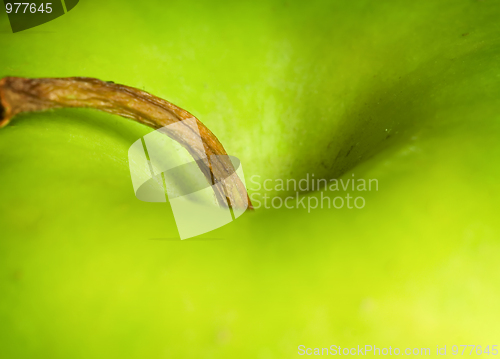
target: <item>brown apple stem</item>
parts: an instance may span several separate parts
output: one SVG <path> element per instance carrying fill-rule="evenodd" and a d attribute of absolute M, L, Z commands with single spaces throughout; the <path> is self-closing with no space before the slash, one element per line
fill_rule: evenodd
<path fill-rule="evenodd" d="M 176 127 L 175 131 L 167 129 L 166 134 L 179 143 L 190 153 L 204 174 L 210 184 L 215 184 L 213 188 L 218 201 L 222 205 L 228 205 L 237 209 L 253 208 L 244 185 L 238 176 L 224 148 L 215 135 L 204 125 L 190 113 L 167 101 L 139 89 L 91 78 L 80 77 L 62 78 L 40 78 L 36 79 L 13 77 L 6 77 L 0 80 L 0 128 L 8 124 L 15 115 L 26 112 L 42 111 L 61 108 L 91 108 L 131 119 L 155 129 L 161 128 L 180 121 L 184 125 Z M 198 128 L 193 128 L 189 123 L 193 123 Z M 191 118 L 197 121 L 183 121 Z"/>

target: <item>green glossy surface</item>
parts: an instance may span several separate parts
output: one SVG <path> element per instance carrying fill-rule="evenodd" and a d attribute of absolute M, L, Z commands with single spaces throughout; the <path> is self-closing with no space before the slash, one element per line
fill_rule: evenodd
<path fill-rule="evenodd" d="M 500 69 L 500 3 L 496 1 L 391 1 L 233 2 L 85 1 L 54 22 L 12 35 L 5 14 L 0 16 L 0 75 L 36 77 L 91 76 L 141 88 L 169 100 L 195 114 L 243 164 L 250 192 L 259 194 L 249 179 L 256 174 L 263 179 L 301 179 L 308 173 L 329 179 L 340 176 L 378 179 L 379 191 L 365 192 L 366 206 L 363 210 L 259 210 L 194 241 L 151 240 L 178 237 L 169 205 L 139 202 L 133 194 L 127 159 L 128 147 L 151 129 L 109 115 L 86 110 L 68 110 L 19 116 L 0 132 L 0 357 L 13 358 L 289 358 L 297 355 L 297 346 L 314 347 L 364 345 L 414 347 L 461 344 L 493 345 L 499 337 L 499 241 Z"/>

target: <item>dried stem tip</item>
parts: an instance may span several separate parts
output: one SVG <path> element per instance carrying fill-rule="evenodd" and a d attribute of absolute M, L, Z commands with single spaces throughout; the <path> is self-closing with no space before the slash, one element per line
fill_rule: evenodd
<path fill-rule="evenodd" d="M 214 181 L 223 185 L 213 186 L 217 198 L 220 204 L 228 203 L 231 207 L 240 209 L 253 208 L 245 188 L 243 184 L 236 174 L 233 166 L 223 146 L 212 132 L 190 113 L 167 101 L 139 89 L 91 78 L 78 77 L 64 78 L 43 78 L 35 79 L 12 77 L 6 77 L 0 80 L 0 127 L 6 126 L 15 115 L 25 112 L 43 111 L 51 109 L 64 108 L 91 108 L 128 118 L 156 129 L 164 127 L 181 120 L 184 125 L 179 129 L 166 134 L 178 142 L 189 151 L 210 183 Z M 191 128 L 189 122 L 196 124 L 197 128 Z M 197 121 L 182 121 L 187 119 L 194 119 Z M 206 157 L 210 161 L 203 161 Z"/>

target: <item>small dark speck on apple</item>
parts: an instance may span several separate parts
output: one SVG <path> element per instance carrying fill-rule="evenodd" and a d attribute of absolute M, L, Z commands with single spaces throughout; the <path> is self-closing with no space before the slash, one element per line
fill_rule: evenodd
<path fill-rule="evenodd" d="M 346 154 L 345 157 L 348 157 L 351 151 L 354 147 L 354 145 L 352 145 Z"/>
<path fill-rule="evenodd" d="M 469 35 L 469 33 L 464 33 L 463 32 L 462 37 L 465 37 Z"/>
<path fill-rule="evenodd" d="M 18 281 L 22 280 L 24 276 L 24 274 L 22 270 L 16 270 L 12 275 L 12 279 L 17 282 Z"/>

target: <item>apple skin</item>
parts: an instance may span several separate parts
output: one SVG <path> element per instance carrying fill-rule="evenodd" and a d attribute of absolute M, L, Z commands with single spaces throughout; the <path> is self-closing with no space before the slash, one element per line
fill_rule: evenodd
<path fill-rule="evenodd" d="M 196 240 L 176 242 L 177 232 L 169 205 L 139 202 L 134 196 L 127 164 L 127 148 L 151 129 L 116 117 L 87 110 L 68 110 L 19 116 L 0 132 L 0 225 L 1 231 L 0 358 L 287 358 L 297 355 L 298 344 L 313 347 L 375 345 L 382 347 L 430 347 L 465 344 L 494 345 L 499 336 L 499 254 L 500 104 L 498 3 L 487 1 L 406 1 L 220 2 L 110 1 L 85 1 L 67 15 L 43 26 L 12 35 L 4 14 L 0 19 L 0 76 L 52 77 L 89 76 L 142 88 L 193 112 L 215 133 L 230 153 L 241 158 L 247 178 L 259 174 L 260 179 L 303 178 L 308 172 L 327 180 L 342 175 L 378 179 L 379 191 L 365 192 L 366 206 L 363 210 L 258 210 Z"/>

